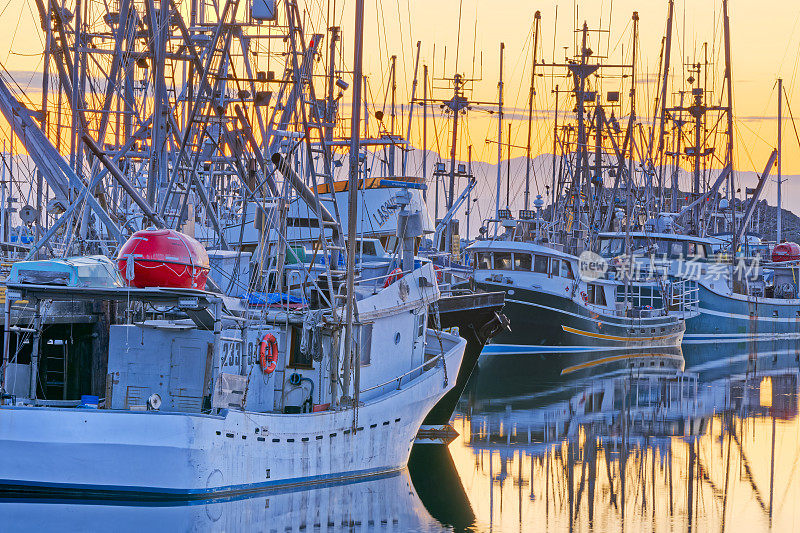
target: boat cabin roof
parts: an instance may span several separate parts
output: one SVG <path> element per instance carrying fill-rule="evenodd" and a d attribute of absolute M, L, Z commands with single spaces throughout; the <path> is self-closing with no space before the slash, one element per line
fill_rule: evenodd
<path fill-rule="evenodd" d="M 495 251 L 524 252 L 566 259 L 573 261 L 578 260 L 575 256 L 563 252 L 545 244 L 536 244 L 531 242 L 519 241 L 489 240 L 477 241 L 467 247 L 467 251 L 481 252 L 482 251 Z"/>
<path fill-rule="evenodd" d="M 628 235 L 632 238 L 646 238 L 654 240 L 661 240 L 680 241 L 691 242 L 715 245 L 720 243 L 720 239 L 716 238 L 701 237 L 697 236 L 671 233 L 632 232 L 631 232 Z M 622 238 L 626 238 L 626 233 L 622 232 L 605 232 L 598 235 L 599 239 Z"/>
<path fill-rule="evenodd" d="M 58 285 L 45 285 L 8 282 L 5 296 L 13 301 L 34 299 L 43 300 L 66 301 L 113 301 L 124 302 L 139 301 L 157 305 L 167 305 L 181 309 L 202 329 L 213 329 L 215 317 L 212 308 L 219 303 L 223 309 L 237 310 L 241 307 L 240 300 L 223 295 L 199 289 L 167 288 L 100 287 L 81 287 Z"/>

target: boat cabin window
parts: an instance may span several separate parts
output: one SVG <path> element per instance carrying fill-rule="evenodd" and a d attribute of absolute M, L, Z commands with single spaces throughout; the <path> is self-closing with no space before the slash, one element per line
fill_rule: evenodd
<path fill-rule="evenodd" d="M 512 252 L 494 252 L 494 269 L 499 270 L 512 270 Z"/>
<path fill-rule="evenodd" d="M 569 279 L 574 279 L 573 270 L 572 272 L 571 264 L 566 260 L 561 260 L 561 271 L 560 276 Z"/>
<path fill-rule="evenodd" d="M 559 276 L 560 266 L 560 260 L 555 258 L 551 258 L 550 266 L 550 270 L 549 274 L 551 277 L 555 276 Z"/>
<path fill-rule="evenodd" d="M 624 239 L 620 238 L 601 239 L 600 248 L 600 255 L 604 257 L 612 257 L 620 255 L 624 253 Z"/>
<path fill-rule="evenodd" d="M 382 239 L 386 241 L 382 240 L 383 249 L 387 251 L 392 251 L 397 249 L 398 244 L 400 244 L 396 235 L 391 235 Z"/>
<path fill-rule="evenodd" d="M 707 258 L 711 253 L 710 247 L 704 243 L 686 242 L 682 240 L 669 239 L 661 239 L 654 242 L 650 238 L 636 237 L 631 239 L 631 247 L 634 252 L 644 252 L 649 253 L 652 245 L 655 245 L 655 253 L 670 259 L 678 259 L 684 257 L 692 257 Z M 605 238 L 601 239 L 599 252 L 601 256 L 608 258 L 618 256 L 625 253 L 625 242 L 624 238 L 615 237 L 617 238 Z"/>
<path fill-rule="evenodd" d="M 290 355 L 288 367 L 296 369 L 313 369 L 313 361 L 311 353 L 302 353 L 300 349 L 301 341 L 302 327 L 291 326 L 291 341 L 289 354 Z"/>
<path fill-rule="evenodd" d="M 359 241 L 360 253 L 364 255 L 372 256 L 376 256 L 377 252 L 375 247 L 375 243 L 371 241 Z"/>
<path fill-rule="evenodd" d="M 548 272 L 548 261 L 550 259 L 546 256 L 536 255 L 534 259 L 534 272 L 545 274 L 549 273 Z"/>
<path fill-rule="evenodd" d="M 619 287 L 616 298 L 617 302 L 629 302 L 635 308 L 648 306 L 654 309 L 658 309 L 663 307 L 664 301 L 662 294 L 658 287 L 654 286 L 644 286 L 630 285 L 627 290 L 624 286 Z"/>
<path fill-rule="evenodd" d="M 686 257 L 689 258 L 695 257 L 700 258 L 706 258 L 707 254 L 706 253 L 705 247 L 703 244 L 691 242 L 687 242 L 686 245 Z"/>
<path fill-rule="evenodd" d="M 520 253 L 514 252 L 514 270 L 523 271 L 531 271 L 532 262 L 531 255 L 526 253 Z"/>
<path fill-rule="evenodd" d="M 490 252 L 477 252 L 475 255 L 475 268 L 481 270 L 487 270 L 492 268 L 492 258 Z"/>
<path fill-rule="evenodd" d="M 591 304 L 606 306 L 606 301 L 604 291 L 602 286 L 593 284 L 589 284 L 587 287 L 587 302 Z"/>

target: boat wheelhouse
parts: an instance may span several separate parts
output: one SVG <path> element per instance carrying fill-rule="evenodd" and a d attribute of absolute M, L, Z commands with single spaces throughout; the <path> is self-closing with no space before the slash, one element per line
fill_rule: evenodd
<path fill-rule="evenodd" d="M 668 233 L 631 232 L 627 234 L 620 232 L 608 232 L 598 234 L 598 253 L 603 257 L 609 259 L 624 255 L 629 252 L 635 254 L 640 254 L 647 251 L 666 259 L 677 260 L 688 258 L 694 258 L 704 261 L 716 257 L 721 251 L 724 243 L 721 239 L 710 237 L 701 237 Z M 630 240 L 630 250 L 626 250 L 626 239 Z"/>
<path fill-rule="evenodd" d="M 688 281 L 696 284 L 699 303 L 697 316 L 687 317 L 683 346 L 688 368 L 692 369 L 734 362 L 732 354 L 748 351 L 771 351 L 770 344 L 782 342 L 782 349 L 800 347 L 800 303 L 799 295 L 800 265 L 797 261 L 779 262 L 765 262 L 760 254 L 750 257 L 716 253 L 722 249 L 727 249 L 721 237 L 701 237 L 677 234 L 643 233 L 629 233 L 635 262 L 647 268 L 654 268 L 672 279 Z M 624 252 L 625 233 L 601 233 L 598 238 L 600 254 L 609 258 Z M 737 369 L 746 371 L 746 362 L 736 358 Z"/>
<path fill-rule="evenodd" d="M 481 290 L 503 290 L 506 294 L 506 313 L 511 321 L 512 331 L 500 333 L 484 350 L 485 367 L 495 366 L 497 362 L 526 365 L 534 376 L 560 377 L 565 375 L 604 372 L 617 368 L 654 364 L 669 364 L 681 369 L 683 362 L 680 357 L 655 360 L 639 349 L 680 346 L 684 328 L 684 319 L 692 314 L 693 292 L 682 283 L 664 283 L 660 280 L 623 280 L 613 265 L 598 264 L 599 271 L 586 272 L 586 259 L 565 253 L 553 245 L 513 240 L 476 241 L 468 249 L 475 267 L 473 282 Z"/>

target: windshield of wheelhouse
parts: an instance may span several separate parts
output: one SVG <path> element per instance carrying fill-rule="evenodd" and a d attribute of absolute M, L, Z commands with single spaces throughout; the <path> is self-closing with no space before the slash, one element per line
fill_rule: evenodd
<path fill-rule="evenodd" d="M 568 279 L 575 279 L 575 275 L 571 264 L 568 260 L 541 254 L 519 251 L 512 252 L 508 251 L 477 251 L 472 253 L 475 270 L 499 270 L 525 272 L 545 275 L 549 277 L 560 277 Z"/>
<path fill-rule="evenodd" d="M 621 255 L 625 252 L 624 247 L 625 243 L 624 238 L 618 237 L 600 237 L 599 252 L 600 255 L 605 258 L 612 258 Z"/>
<path fill-rule="evenodd" d="M 693 258 L 703 260 L 708 257 L 710 247 L 706 244 L 667 238 L 655 239 L 657 238 L 639 236 L 630 238 L 632 254 L 655 254 L 660 257 L 670 259 Z M 612 258 L 625 254 L 625 237 L 600 237 L 599 254 L 605 258 Z"/>

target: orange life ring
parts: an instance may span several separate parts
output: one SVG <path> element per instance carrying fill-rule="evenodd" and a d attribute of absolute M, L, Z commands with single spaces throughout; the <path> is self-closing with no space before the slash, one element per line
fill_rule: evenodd
<path fill-rule="evenodd" d="M 266 374 L 270 374 L 275 370 L 278 357 L 278 350 L 277 341 L 274 335 L 268 333 L 263 338 L 260 344 L 260 349 L 259 356 L 261 369 Z M 267 355 L 267 346 L 269 346 L 269 355 Z"/>
<path fill-rule="evenodd" d="M 402 269 L 399 267 L 391 271 L 389 275 L 386 279 L 383 286 L 385 288 L 387 287 L 399 279 L 402 278 L 403 274 Z"/>

